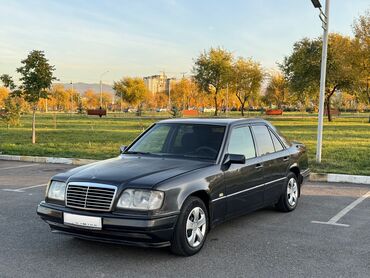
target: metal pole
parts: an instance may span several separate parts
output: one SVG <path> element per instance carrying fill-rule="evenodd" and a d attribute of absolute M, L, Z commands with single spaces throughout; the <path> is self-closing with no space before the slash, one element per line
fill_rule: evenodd
<path fill-rule="evenodd" d="M 74 88 L 73 87 L 73 83 L 71 80 L 71 113 L 73 113 L 73 94 Z"/>
<path fill-rule="evenodd" d="M 100 107 L 101 109 L 103 105 L 102 104 L 102 78 L 105 74 L 109 72 L 109 70 L 108 70 L 104 72 L 100 75 Z"/>
<path fill-rule="evenodd" d="M 123 94 L 121 90 L 121 96 L 120 105 L 120 109 L 121 111 L 120 112 L 124 111 L 123 110 L 122 101 L 123 103 Z"/>
<path fill-rule="evenodd" d="M 229 85 L 227 82 L 226 93 L 226 115 L 228 115 L 229 107 Z"/>
<path fill-rule="evenodd" d="M 102 108 L 102 80 L 100 80 L 100 108 Z"/>
<path fill-rule="evenodd" d="M 328 41 L 329 14 L 329 8 L 330 0 L 326 0 L 325 3 L 325 16 L 324 14 L 325 21 L 323 21 L 323 30 L 324 28 L 323 35 L 322 56 L 321 65 L 320 88 L 319 106 L 318 125 L 317 141 L 316 158 L 316 162 L 321 163 L 322 148 L 323 126 L 324 106 L 325 94 L 326 72 L 327 57 Z"/>
<path fill-rule="evenodd" d="M 171 109 L 171 98 L 169 97 L 171 97 L 170 93 L 171 87 L 170 89 L 171 82 L 170 84 L 170 79 L 167 81 L 169 82 L 168 85 L 168 104 L 170 111 Z"/>

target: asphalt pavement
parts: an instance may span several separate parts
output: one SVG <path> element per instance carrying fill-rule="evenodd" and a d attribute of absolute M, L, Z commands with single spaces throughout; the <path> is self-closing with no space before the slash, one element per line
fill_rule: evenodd
<path fill-rule="evenodd" d="M 211 231 L 201 252 L 191 257 L 180 257 L 172 255 L 168 249 L 156 249 L 140 248 L 86 241 L 58 234 L 52 234 L 48 226 L 36 214 L 36 206 L 44 197 L 45 185 L 53 174 L 67 170 L 73 167 L 66 165 L 0 161 L 0 277 L 150 277 L 314 277 L 370 277 L 370 186 L 351 184 L 306 183 L 296 210 L 290 213 L 281 213 L 269 207 L 224 223 Z"/>

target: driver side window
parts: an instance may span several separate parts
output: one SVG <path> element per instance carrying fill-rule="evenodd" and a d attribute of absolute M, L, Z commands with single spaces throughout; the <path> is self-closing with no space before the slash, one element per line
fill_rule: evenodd
<path fill-rule="evenodd" d="M 228 148 L 228 153 L 233 154 L 242 154 L 244 155 L 246 159 L 256 157 L 256 153 L 254 144 L 251 132 L 249 127 L 247 126 L 243 126 L 245 127 L 238 127 L 233 129 L 230 136 Z"/>

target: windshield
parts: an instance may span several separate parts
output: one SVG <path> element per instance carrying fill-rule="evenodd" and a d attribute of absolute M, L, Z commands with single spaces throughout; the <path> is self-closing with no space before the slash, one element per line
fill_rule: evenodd
<path fill-rule="evenodd" d="M 174 123 L 172 124 L 157 124 L 152 128 L 131 147 L 125 153 L 153 154 L 167 156 L 172 156 L 194 158 L 200 159 L 215 160 L 219 152 L 224 135 L 225 130 L 225 126 L 197 124 L 190 124 Z"/>

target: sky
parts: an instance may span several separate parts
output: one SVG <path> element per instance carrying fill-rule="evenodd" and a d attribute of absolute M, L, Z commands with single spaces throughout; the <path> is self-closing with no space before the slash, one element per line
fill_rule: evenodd
<path fill-rule="evenodd" d="M 203 50 L 220 46 L 239 56 L 251 58 L 261 63 L 266 70 L 277 69 L 277 62 L 281 62 L 285 56 L 290 54 L 293 43 L 305 37 L 315 38 L 322 35 L 321 23 L 318 17 L 319 11 L 314 8 L 310 0 L 155 0 L 62 0 L 35 0 L 31 1 L 11 0 L 0 0 L 0 74 L 7 73 L 17 77 L 16 69 L 31 50 L 35 49 L 44 51 L 51 64 L 56 66 L 55 76 L 62 82 L 77 82 L 98 83 L 102 72 L 110 71 L 102 76 L 103 82 L 110 84 L 124 76 L 144 76 L 158 74 L 164 70 L 168 76 L 180 77 L 184 71 L 189 76 L 195 59 Z M 353 20 L 370 8 L 370 2 L 366 0 L 331 0 L 329 31 L 351 36 Z"/>

